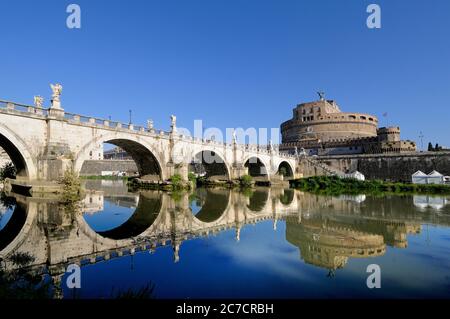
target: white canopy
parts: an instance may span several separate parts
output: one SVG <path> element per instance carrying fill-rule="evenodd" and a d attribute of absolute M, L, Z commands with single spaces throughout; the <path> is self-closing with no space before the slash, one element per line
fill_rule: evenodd
<path fill-rule="evenodd" d="M 439 177 L 443 177 L 443 175 L 435 170 L 434 170 L 429 174 L 428 175 L 428 176 Z"/>
<path fill-rule="evenodd" d="M 419 177 L 424 176 L 422 177 L 429 176 L 423 172 L 419 170 L 412 175 L 413 176 L 417 176 Z"/>

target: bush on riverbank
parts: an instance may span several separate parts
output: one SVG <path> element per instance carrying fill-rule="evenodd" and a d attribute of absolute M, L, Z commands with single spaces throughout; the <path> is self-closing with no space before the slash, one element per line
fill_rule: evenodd
<path fill-rule="evenodd" d="M 306 191 L 333 194 L 338 194 L 347 193 L 351 194 L 364 193 L 412 193 L 435 194 L 450 194 L 450 186 L 446 185 L 430 184 L 415 184 L 399 183 L 385 182 L 377 180 L 363 181 L 352 179 L 343 179 L 336 176 L 315 176 L 313 177 L 303 178 L 291 181 L 291 187 L 297 188 Z"/>

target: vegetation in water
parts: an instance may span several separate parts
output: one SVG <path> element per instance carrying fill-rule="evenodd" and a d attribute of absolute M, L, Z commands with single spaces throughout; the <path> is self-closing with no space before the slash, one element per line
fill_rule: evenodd
<path fill-rule="evenodd" d="M 378 180 L 362 181 L 354 179 L 345 179 L 335 176 L 315 176 L 313 177 L 303 178 L 291 181 L 291 187 L 297 188 L 306 191 L 317 193 L 334 195 L 335 194 L 350 194 L 373 193 L 405 193 L 440 194 L 450 194 L 450 186 L 439 184 L 417 184 L 401 183 L 385 182 Z"/>
<path fill-rule="evenodd" d="M 131 288 L 127 290 L 123 291 L 120 291 L 116 293 L 114 291 L 112 294 L 112 298 L 115 299 L 155 299 L 155 284 L 151 283 L 150 283 L 137 290 Z"/>
<path fill-rule="evenodd" d="M 62 201 L 64 203 L 73 203 L 81 200 L 82 191 L 81 188 L 81 182 L 78 176 L 73 170 L 69 168 L 64 173 L 64 175 L 60 182 L 63 186 Z"/>
<path fill-rule="evenodd" d="M 8 257 L 4 260 L 0 259 L 0 299 L 48 299 L 52 297 L 51 280 L 47 277 L 40 274 L 27 271 L 25 267 L 27 266 L 35 260 L 34 256 L 24 253 L 17 253 Z M 18 268 L 8 271 L 5 268 L 6 263 L 11 263 Z"/>
<path fill-rule="evenodd" d="M 243 187 L 245 188 L 241 188 L 241 193 L 246 197 L 250 198 L 252 197 L 254 193 L 254 189 L 250 187 Z"/>
<path fill-rule="evenodd" d="M 249 175 L 243 175 L 240 179 L 240 186 L 244 188 L 253 186 L 253 178 Z"/>
<path fill-rule="evenodd" d="M 180 190 L 184 188 L 185 188 L 185 186 L 183 182 L 182 176 L 179 174 L 173 174 L 175 175 L 171 176 L 170 180 L 172 187 L 173 190 Z"/>
<path fill-rule="evenodd" d="M 4 181 L 6 178 L 15 179 L 16 177 L 17 172 L 15 167 L 12 162 L 8 162 L 1 168 L 0 169 L 0 181 Z"/>
<path fill-rule="evenodd" d="M 195 173 L 191 172 L 189 172 L 188 175 L 188 180 L 192 182 L 195 186 L 197 182 L 197 177 Z"/>

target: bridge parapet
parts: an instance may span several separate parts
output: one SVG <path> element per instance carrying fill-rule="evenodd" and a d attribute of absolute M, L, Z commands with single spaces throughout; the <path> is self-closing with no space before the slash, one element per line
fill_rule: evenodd
<path fill-rule="evenodd" d="M 39 115 L 42 116 L 47 116 L 48 114 L 48 109 L 34 106 L 27 105 L 9 101 L 1 100 L 0 101 L 0 110 L 9 112 L 18 113 L 31 116 Z"/>
<path fill-rule="evenodd" d="M 171 132 L 167 131 L 144 127 L 144 126 L 101 118 L 72 113 L 64 111 L 62 119 L 72 124 L 77 124 L 100 128 L 120 130 L 148 136 L 170 137 Z M 0 112 L 5 111 L 9 113 L 18 113 L 22 116 L 29 117 L 39 116 L 45 118 L 51 116 L 50 108 L 46 108 L 28 105 L 4 100 L 0 100 Z M 202 145 L 212 145 L 230 148 L 234 146 L 233 144 L 214 140 L 189 136 L 189 135 L 178 134 L 174 137 L 180 140 L 196 143 Z M 256 152 L 262 154 L 269 154 L 272 152 L 267 145 L 253 144 L 236 144 L 237 148 L 243 151 Z M 295 156 L 284 153 L 283 154 L 276 151 L 281 157 L 288 158 L 294 158 Z"/>

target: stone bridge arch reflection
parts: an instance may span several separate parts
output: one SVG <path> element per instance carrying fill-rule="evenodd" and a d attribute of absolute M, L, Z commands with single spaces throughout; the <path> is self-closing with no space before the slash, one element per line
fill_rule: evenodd
<path fill-rule="evenodd" d="M 11 215 L 9 219 L 4 221 L 2 227 L 0 227 L 0 251 L 4 250 L 19 234 L 23 228 L 26 222 L 27 216 L 27 206 L 22 203 L 16 201 L 15 197 L 10 197 L 2 196 L 2 203 L 4 207 Z"/>
<path fill-rule="evenodd" d="M 189 205 L 192 212 L 196 219 L 204 223 L 209 223 L 214 222 L 220 219 L 228 207 L 229 207 L 231 191 L 226 189 L 220 189 L 198 188 L 190 197 L 190 201 Z"/>
<path fill-rule="evenodd" d="M 137 200 L 137 205 L 134 211 L 126 221 L 114 227 L 104 230 L 96 230 L 89 222 L 87 218 L 84 219 L 90 227 L 99 235 L 102 237 L 114 240 L 122 240 L 135 237 L 143 233 L 155 223 L 161 211 L 162 205 L 162 194 L 158 192 L 143 192 L 138 194 L 134 194 L 114 196 L 106 196 L 102 199 L 108 203 L 117 204 L 113 206 L 117 206 L 125 207 L 129 209 L 133 209 L 133 205 Z M 109 218 L 106 215 L 105 218 Z"/>
<path fill-rule="evenodd" d="M 266 206 L 268 202 L 269 196 L 269 189 L 267 188 L 256 188 L 254 191 L 249 194 L 249 198 L 247 206 L 248 209 L 253 212 L 262 212 Z"/>

